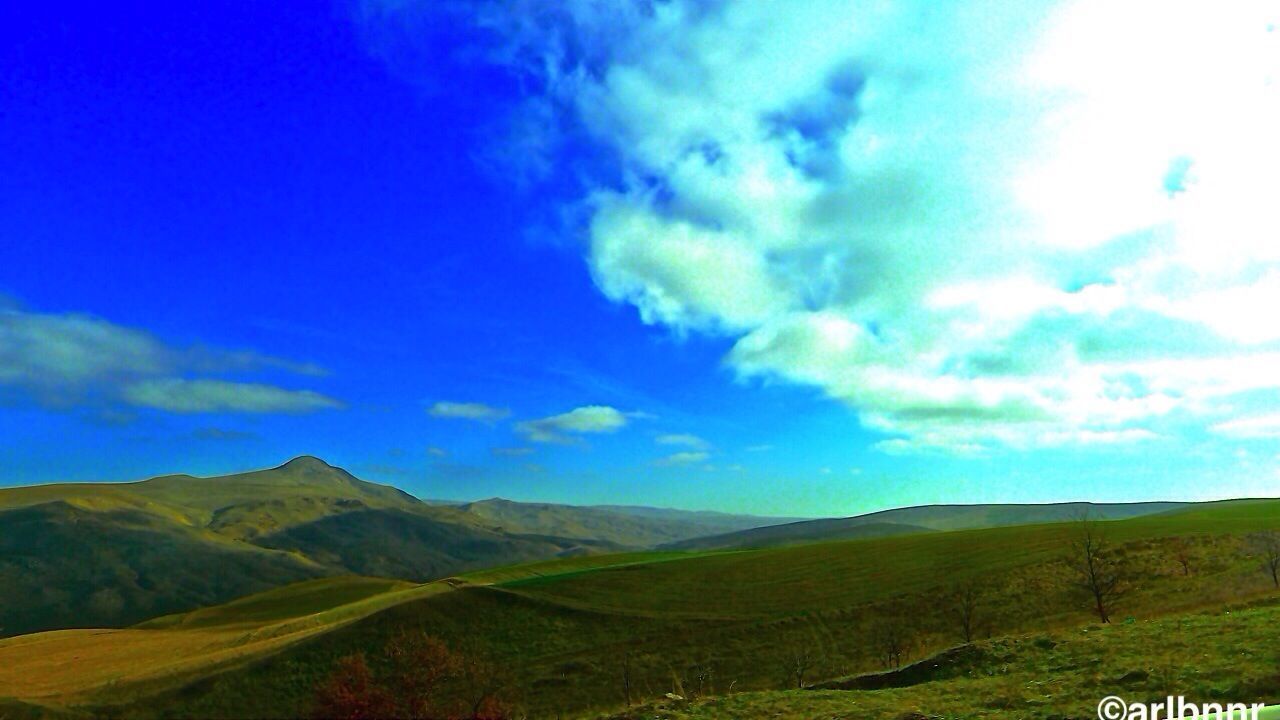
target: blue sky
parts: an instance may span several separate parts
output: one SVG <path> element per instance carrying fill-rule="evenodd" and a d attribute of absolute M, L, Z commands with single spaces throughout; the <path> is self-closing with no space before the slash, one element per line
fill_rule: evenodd
<path fill-rule="evenodd" d="M 1182 499 L 1276 494 L 1280 323 L 1267 308 L 1280 298 L 1280 226 L 1268 202 L 1274 194 L 1277 34 L 1265 3 L 1200 18 L 1194 11 L 1110 13 L 1099 2 L 993 6 L 989 22 L 907 1 L 889 5 L 825 0 L 776 17 L 765 3 L 308 3 L 3 9 L 0 24 L 0 483 L 135 479 L 168 472 L 211 474 L 269 465 L 306 452 L 427 497 L 627 503 L 793 515 L 832 515 L 924 502 Z M 1208 65 L 1184 50 L 1192 42 L 1220 50 Z"/>

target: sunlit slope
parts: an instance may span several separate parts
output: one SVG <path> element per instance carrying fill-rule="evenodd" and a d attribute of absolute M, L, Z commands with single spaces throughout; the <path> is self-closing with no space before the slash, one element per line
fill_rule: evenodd
<path fill-rule="evenodd" d="M 246 598 L 232 604 L 159 619 L 139 628 L 52 631 L 0 640 L 0 696 L 53 705 L 72 706 L 101 691 L 119 689 L 128 694 L 156 691 L 277 650 L 401 602 L 452 591 L 447 583 L 414 585 L 367 578 L 347 577 L 306 582 Z"/>
<path fill-rule="evenodd" d="M 220 603 L 255 592 L 309 578 L 345 574 L 375 575 L 421 582 L 469 570 L 561 556 L 618 550 L 611 542 L 503 532 L 453 508 L 428 505 L 394 488 L 365 482 L 318 459 L 304 456 L 272 469 L 211 478 L 168 476 L 135 483 L 105 484 L 81 483 L 0 489 L 0 637 L 57 628 L 119 627 L 157 616 Z"/>
<path fill-rule="evenodd" d="M 868 602 L 889 593 L 910 593 L 1031 564 L 1057 560 L 1067 549 L 1074 529 L 1069 522 L 926 534 L 710 554 L 675 563 L 647 564 L 545 580 L 532 579 L 510 586 L 518 591 L 575 606 L 682 616 L 748 618 L 768 617 Z M 1106 522 L 1107 530 L 1116 542 L 1190 534 L 1241 533 L 1263 528 L 1280 528 L 1280 500 L 1252 500 L 1206 504 L 1159 514 Z"/>
<path fill-rule="evenodd" d="M 243 626 L 258 626 L 319 613 L 360 602 L 369 598 L 415 587 L 415 584 L 402 581 L 354 576 L 334 577 L 301 582 L 244 597 L 225 604 L 150 620 L 136 626 L 142 629 L 167 629 Z"/>
<path fill-rule="evenodd" d="M 1131 702 L 1162 704 L 1169 695 L 1195 703 L 1280 703 L 1280 678 L 1270 661 L 1274 654 L 1269 640 L 1280 621 L 1280 607 L 1272 605 L 1184 614 L 1125 624 L 1066 629 L 987 640 L 925 658 L 901 671 L 822 684 L 822 689 L 736 693 L 691 702 L 675 702 L 664 698 L 613 716 L 617 720 L 664 718 L 668 720 L 719 720 L 753 718 L 822 718 L 832 720 L 899 720 L 903 718 L 997 718 L 1011 720 L 1096 717 L 1099 700 L 1112 694 Z M 1259 713 L 1260 720 L 1278 720 L 1280 706 Z"/>
<path fill-rule="evenodd" d="M 375 653 L 387 637 L 405 628 L 421 628 L 496 659 L 516 676 L 523 703 L 537 716 L 581 716 L 620 705 L 619 658 L 632 655 L 636 683 L 650 698 L 671 690 L 672 672 L 685 677 L 713 664 L 718 682 L 740 691 L 780 686 L 789 654 L 798 646 L 813 652 L 812 679 L 819 680 L 877 668 L 874 632 L 890 617 L 909 625 L 914 654 L 954 646 L 958 632 L 946 597 L 957 582 L 974 579 L 986 589 L 984 632 L 999 635 L 1067 628 L 1092 621 L 1089 608 L 1070 592 L 1062 561 L 1072 529 L 1059 523 L 692 556 L 635 554 L 616 558 L 586 558 L 475 573 L 472 581 L 498 581 L 494 586 L 475 586 L 395 605 L 342 629 L 293 646 L 248 668 L 221 676 L 198 691 L 168 697 L 156 705 L 203 717 L 235 717 L 239 711 L 276 718 L 306 713 L 310 689 L 342 655 L 359 650 Z M 1225 503 L 1198 517 L 1172 515 L 1107 522 L 1107 532 L 1127 556 L 1139 589 L 1126 598 L 1119 615 L 1146 618 L 1268 596 L 1271 584 L 1244 550 L 1239 533 L 1261 527 L 1280 527 L 1280 515 L 1245 512 Z M 1183 577 L 1172 560 L 1170 536 L 1193 537 L 1194 576 Z"/>
<path fill-rule="evenodd" d="M 1162 502 L 1132 503 L 1074 503 L 1040 504 L 935 505 L 898 508 L 845 518 L 818 519 L 750 529 L 719 535 L 703 537 L 669 544 L 670 549 L 713 549 L 756 548 L 869 537 L 899 535 L 917 532 L 963 530 L 1069 521 L 1086 513 L 1097 519 L 1116 520 L 1178 510 L 1187 507 L 1186 503 Z"/>
<path fill-rule="evenodd" d="M 248 596 L 225 604 L 154 619 L 132 628 L 51 631 L 0 640 L 0 696 L 63 707 L 81 704 L 104 693 L 115 700 L 154 693 L 263 656 L 390 607 L 485 584 L 493 581 L 580 572 L 611 563 L 663 559 L 662 554 L 628 554 L 616 556 L 587 556 L 495 569 L 419 585 L 394 580 L 349 576 L 306 581 Z"/>

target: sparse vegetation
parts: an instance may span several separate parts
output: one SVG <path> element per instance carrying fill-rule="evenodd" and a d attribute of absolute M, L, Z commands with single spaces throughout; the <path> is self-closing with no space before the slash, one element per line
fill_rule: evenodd
<path fill-rule="evenodd" d="M 394 637 L 383 648 L 379 672 L 371 671 L 364 652 L 347 655 L 338 660 L 333 671 L 316 687 L 310 715 L 318 720 L 502 720 L 511 714 L 503 696 L 506 686 L 495 666 L 483 660 L 456 652 L 439 639 L 420 632 L 405 631 Z"/>
<path fill-rule="evenodd" d="M 1280 532 L 1273 530 L 1263 530 L 1250 535 L 1248 539 L 1250 548 L 1260 557 L 1262 569 L 1268 574 L 1275 588 L 1280 588 Z"/>
<path fill-rule="evenodd" d="M 1073 586 L 1087 595 L 1101 623 L 1108 624 L 1116 601 L 1129 590 L 1129 579 L 1126 565 L 1111 546 L 1108 540 L 1105 527 L 1085 514 L 1073 524 L 1070 548 L 1065 558 L 1066 563 L 1071 572 Z"/>
<path fill-rule="evenodd" d="M 968 581 L 959 584 L 951 593 L 950 598 L 953 613 L 959 625 L 961 639 L 966 643 L 973 642 L 980 628 L 986 624 L 985 619 L 982 614 L 984 610 L 982 590 L 976 581 Z"/>

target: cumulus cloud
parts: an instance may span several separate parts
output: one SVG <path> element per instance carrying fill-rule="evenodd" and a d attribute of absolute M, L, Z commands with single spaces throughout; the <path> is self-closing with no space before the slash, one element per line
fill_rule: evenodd
<path fill-rule="evenodd" d="M 313 364 L 294 362 L 246 350 L 228 350 L 204 346 L 178 347 L 164 342 L 145 330 L 122 326 L 94 316 L 75 313 L 44 313 L 27 310 L 13 302 L 0 306 L 0 390 L 17 393 L 47 407 L 65 408 L 91 403 L 106 407 L 122 404 L 179 412 L 297 412 L 341 406 L 340 402 L 308 390 L 288 390 L 268 385 L 195 378 L 189 376 L 279 370 L 299 375 L 318 376 L 326 372 Z"/>
<path fill-rule="evenodd" d="M 508 408 L 495 407 L 476 402 L 457 402 L 441 401 L 434 403 L 427 411 L 432 417 L 448 419 L 458 419 L 488 423 L 496 422 L 507 418 L 512 414 Z"/>
<path fill-rule="evenodd" d="M 530 442 L 543 443 L 568 443 L 573 441 L 573 435 L 590 434 L 613 433 L 626 426 L 629 421 L 628 416 L 615 408 L 607 406 L 592 405 L 579 407 L 562 414 L 517 423 L 516 430 Z"/>
<path fill-rule="evenodd" d="M 647 323 L 731 338 L 727 365 L 743 379 L 811 384 L 857 411 L 866 425 L 886 434 L 885 452 L 954 452 L 1148 440 L 1172 428 L 1209 427 L 1240 435 L 1234 416 L 1280 386 L 1280 374 L 1260 371 L 1280 345 L 1280 214 L 1274 213 L 1274 171 L 1280 164 L 1280 36 L 1274 4 L 1256 1 L 1222 4 L 1070 0 L 1048 3 L 817 0 L 801 3 L 670 2 L 582 3 L 480 5 L 479 21 L 510 41 L 494 55 L 540 90 L 531 101 L 554 109 L 558 128 L 571 123 L 617 166 L 588 180 L 581 202 L 587 213 L 587 263 L 605 296 L 634 306 Z"/>
<path fill-rule="evenodd" d="M 179 413 L 241 412 L 250 413 L 299 413 L 343 407 L 342 402 L 310 390 L 289 390 L 269 385 L 206 379 L 193 380 L 166 378 L 131 383 L 124 388 L 123 398 L 132 405 Z"/>
<path fill-rule="evenodd" d="M 699 464 L 708 460 L 710 456 L 709 453 L 700 451 L 683 451 L 668 455 L 655 461 L 655 464 L 662 467 L 669 467 Z"/>
<path fill-rule="evenodd" d="M 655 442 L 661 445 L 670 445 L 683 446 L 695 449 L 706 449 L 711 446 L 706 440 L 696 435 L 683 433 L 677 434 L 661 434 L 655 438 Z"/>

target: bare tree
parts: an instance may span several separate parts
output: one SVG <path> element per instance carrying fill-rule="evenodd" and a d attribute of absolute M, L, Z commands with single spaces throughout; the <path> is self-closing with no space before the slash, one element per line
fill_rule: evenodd
<path fill-rule="evenodd" d="M 889 616 L 881 619 L 877 624 L 873 633 L 873 640 L 883 667 L 887 670 L 900 668 L 909 650 L 910 642 L 910 633 L 904 622 L 898 617 Z"/>
<path fill-rule="evenodd" d="M 712 659 L 708 658 L 695 662 L 690 668 L 690 678 L 692 686 L 691 697 L 695 698 L 713 694 L 713 683 L 715 667 Z"/>
<path fill-rule="evenodd" d="M 1280 532 L 1273 530 L 1266 530 L 1253 533 L 1248 536 L 1248 544 L 1251 550 L 1260 556 L 1263 570 L 1269 574 L 1275 587 L 1280 588 Z"/>
<path fill-rule="evenodd" d="M 1172 552 L 1175 560 L 1181 568 L 1184 576 L 1188 576 L 1191 574 L 1192 544 L 1188 538 L 1184 537 L 1175 537 L 1172 542 Z"/>
<path fill-rule="evenodd" d="M 980 610 L 984 599 L 983 594 L 976 582 L 970 581 L 959 584 L 950 596 L 953 615 L 959 624 L 963 641 L 967 644 L 973 642 L 978 628 Z"/>
<path fill-rule="evenodd" d="M 805 677 L 813 666 L 814 659 L 813 654 L 808 644 L 802 638 L 792 642 L 788 647 L 783 659 L 784 669 L 789 682 L 793 680 L 797 689 L 804 688 Z"/>
<path fill-rule="evenodd" d="M 1120 558 L 1112 551 L 1103 526 L 1085 513 L 1075 522 L 1069 551 L 1064 559 L 1072 575 L 1072 585 L 1087 594 L 1101 622 L 1109 623 L 1113 605 L 1128 589 L 1127 570 Z"/>

